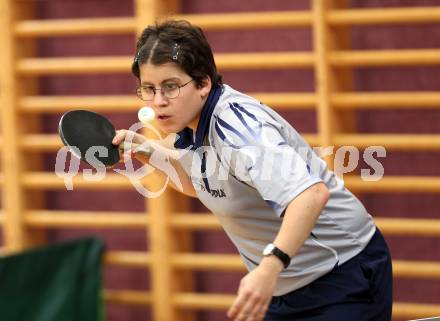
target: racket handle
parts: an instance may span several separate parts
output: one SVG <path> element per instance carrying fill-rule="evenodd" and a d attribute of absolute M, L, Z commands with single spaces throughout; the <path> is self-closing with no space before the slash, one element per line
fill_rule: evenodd
<path fill-rule="evenodd" d="M 138 147 L 139 148 L 135 148 L 134 151 L 136 153 L 138 153 L 145 156 L 150 156 L 152 154 L 153 150 L 154 149 L 150 148 Z"/>
<path fill-rule="evenodd" d="M 179 159 L 180 155 L 179 151 L 175 150 L 156 144 L 153 146 L 139 146 L 133 149 L 133 152 L 141 154 L 141 155 L 149 157 L 156 150 L 164 154 L 173 159 Z M 125 144 L 125 142 L 118 146 L 123 151 L 124 151 L 126 142 Z"/>
<path fill-rule="evenodd" d="M 160 146 L 162 147 L 153 148 L 151 147 L 147 149 L 141 147 L 139 148 L 134 149 L 135 152 L 149 157 L 155 151 L 156 151 L 163 154 L 172 159 L 179 159 L 181 156 L 179 152 L 180 151 Z"/>
<path fill-rule="evenodd" d="M 133 152 L 142 154 L 148 156 L 152 153 L 152 148 L 142 146 L 138 146 L 134 148 L 130 148 L 133 146 L 131 144 L 124 142 L 123 142 L 118 146 L 120 151 L 123 152 L 126 150 L 132 150 Z"/>

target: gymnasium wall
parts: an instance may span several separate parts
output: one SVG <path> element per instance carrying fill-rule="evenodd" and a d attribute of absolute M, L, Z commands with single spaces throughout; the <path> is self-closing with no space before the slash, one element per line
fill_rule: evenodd
<path fill-rule="evenodd" d="M 210 30 L 206 32 L 215 53 L 248 52 L 313 52 L 313 33 L 310 27 L 282 27 L 245 30 Z M 352 91 L 359 93 L 386 92 L 436 92 L 440 90 L 439 66 L 423 64 L 415 66 L 383 66 L 343 67 L 332 71 L 348 73 L 352 80 Z M 360 102 L 353 113 L 354 122 L 348 126 L 353 133 L 378 134 L 440 134 L 440 109 L 407 105 L 390 109 L 365 107 Z M 357 25 L 349 28 L 347 37 L 351 50 L 440 49 L 440 23 L 403 24 Z M 141 215 L 146 209 L 145 199 L 132 188 L 118 190 L 51 190 L 44 194 L 45 208 L 50 210 L 109 211 L 137 213 Z M 316 91 L 314 70 L 306 67 L 297 68 L 246 70 L 221 70 L 224 82 L 239 90 L 247 92 L 273 92 L 312 93 Z M 38 91 L 40 95 L 135 95 L 136 80 L 128 73 L 50 75 L 38 76 Z M 36 50 L 38 57 L 132 56 L 134 51 L 135 35 L 63 36 L 37 39 Z M 373 216 L 384 218 L 439 218 L 440 202 L 437 192 L 405 191 L 356 193 Z M 35 19 L 63 19 L 89 17 L 119 17 L 133 16 L 136 10 L 132 1 L 109 0 L 35 0 Z M 179 5 L 181 14 L 194 14 L 299 10 L 311 10 L 310 1 L 265 0 L 221 1 L 182 0 Z M 109 251 L 147 251 L 150 245 L 147 231 L 141 229 L 71 228 L 47 228 L 47 241 L 52 242 L 77 236 L 93 234 L 105 238 Z M 434 177 L 440 176 L 439 162 L 440 154 L 438 147 L 427 150 L 388 150 L 386 158 L 380 159 L 387 175 Z M 432 236 L 386 235 L 394 260 L 440 261 L 440 238 Z M 440 295 L 440 279 L 404 277 L 395 279 L 395 301 L 438 304 Z M 234 269 L 236 270 L 194 271 L 194 292 L 229 294 L 234 293 L 245 271 Z M 124 267 L 108 264 L 105 271 L 105 284 L 107 289 L 118 290 L 128 289 L 146 291 L 152 286 L 146 269 L 133 266 Z M 207 231 L 194 231 L 191 237 L 191 249 L 197 253 L 236 254 L 233 246 L 221 230 L 214 229 Z M 317 112 L 309 107 L 291 109 L 273 104 L 298 131 L 307 134 L 318 133 Z M 151 309 L 143 304 L 124 304 L 109 302 L 107 309 L 108 321 L 151 320 Z M 369 0 L 353 0 L 348 4 L 353 8 L 378 8 L 440 6 L 439 1 Z M 104 112 L 118 128 L 126 128 L 137 121 L 135 112 L 121 110 L 117 112 Z M 60 113 L 42 113 L 42 133 L 56 133 Z M 225 321 L 225 312 L 220 309 L 206 310 L 195 313 L 195 320 Z M 44 154 L 44 170 L 53 171 L 55 164 L 55 153 L 47 150 Z M 207 211 L 198 201 L 192 200 L 189 209 L 201 213 Z M 367 165 L 361 162 L 355 173 Z"/>

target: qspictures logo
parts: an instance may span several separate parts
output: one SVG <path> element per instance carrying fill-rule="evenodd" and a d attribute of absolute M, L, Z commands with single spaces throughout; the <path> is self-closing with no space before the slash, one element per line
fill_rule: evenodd
<path fill-rule="evenodd" d="M 160 148 L 160 143 L 163 139 L 160 133 L 151 125 L 138 122 L 130 127 L 123 143 L 123 154 L 129 154 L 132 147 L 142 150 L 151 150 L 149 162 L 138 168 L 137 169 L 132 159 L 127 157 L 123 158 L 124 169 L 113 168 L 110 170 L 126 177 L 137 191 L 146 198 L 154 198 L 160 196 L 165 190 L 171 180 L 177 188 L 182 189 L 182 185 L 175 169 L 171 162 L 171 158 L 178 159 L 183 155 L 187 153 L 187 150 L 182 150 L 171 153 L 163 153 L 164 147 Z M 85 154 L 85 161 L 92 166 L 92 169 L 88 168 L 84 169 L 80 172 L 80 153 L 78 149 L 74 147 L 64 147 L 59 150 L 56 157 L 55 172 L 58 177 L 62 179 L 67 190 L 74 190 L 73 178 L 81 174 L 84 180 L 92 182 L 101 181 L 104 179 L 108 172 L 104 164 L 98 160 L 97 155 L 105 158 L 108 154 L 108 150 L 103 146 L 92 146 Z M 165 174 L 165 181 L 162 187 L 155 191 L 150 190 L 142 184 L 143 179 L 152 173 L 157 170 Z M 153 131 L 158 138 L 156 141 L 147 141 L 140 145 L 134 144 L 134 134 L 143 128 Z M 73 156 L 68 158 L 69 153 Z"/>
<path fill-rule="evenodd" d="M 176 162 L 185 163 L 193 181 L 201 181 L 205 184 L 194 185 L 197 191 L 210 192 L 208 188 L 210 180 L 214 178 L 218 181 L 231 179 L 231 173 L 242 181 L 251 183 L 255 179 L 269 182 L 274 179 L 285 179 L 284 174 L 294 171 L 308 171 L 309 175 L 318 175 L 326 165 L 321 157 L 334 155 L 334 172 L 338 178 L 343 178 L 344 174 L 360 169 L 361 177 L 364 181 L 378 181 L 384 176 L 384 168 L 377 158 L 386 158 L 386 149 L 382 146 L 369 146 L 362 152 L 354 146 L 342 146 L 335 150 L 335 146 L 311 148 L 307 147 L 294 149 L 289 146 L 272 145 L 266 142 L 263 146 L 244 145 L 239 147 L 226 146 L 215 149 L 209 146 L 202 146 L 194 150 L 191 145 L 185 149 L 174 150 L 164 147 L 163 142 L 172 138 L 171 136 L 163 138 L 153 126 L 139 122 L 130 127 L 123 145 L 125 153 L 129 153 L 132 148 L 148 150 L 150 155 L 148 163 L 136 168 L 132 158 L 128 157 L 123 158 L 124 169 L 115 168 L 108 171 L 103 163 L 98 160 L 96 155 L 103 156 L 109 154 L 104 146 L 92 146 L 85 156 L 86 160 L 93 168 L 88 168 L 80 171 L 80 159 L 74 155 L 79 155 L 74 146 L 70 149 L 66 147 L 61 148 L 57 154 L 55 168 L 56 175 L 63 180 L 67 190 L 74 190 L 73 178 L 81 174 L 86 181 L 102 181 L 108 172 L 113 171 L 127 178 L 135 189 L 144 197 L 153 198 L 160 196 L 171 181 L 178 189 L 182 190 L 182 184 L 175 166 Z M 143 183 L 144 179 L 155 171 L 160 171 L 165 178 L 163 185 L 155 191 L 149 190 Z M 158 139 L 154 140 L 147 140 L 140 145 L 134 144 L 134 134 L 145 127 L 154 133 Z M 364 160 L 363 165 L 359 165 L 360 157 Z M 73 157 L 68 157 L 70 152 Z"/>

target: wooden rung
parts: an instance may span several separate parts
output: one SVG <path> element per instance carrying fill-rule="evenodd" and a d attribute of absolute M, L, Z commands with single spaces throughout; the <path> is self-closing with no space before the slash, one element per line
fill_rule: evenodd
<path fill-rule="evenodd" d="M 175 253 L 169 263 L 176 269 L 202 270 L 213 271 L 219 270 L 222 271 L 246 271 L 245 267 L 239 255 L 233 254 L 178 253 Z M 393 273 L 394 277 L 399 278 L 436 279 L 440 279 L 440 263 L 436 262 L 393 260 Z M 113 251 L 106 254 L 105 261 L 107 264 L 127 267 L 139 267 L 146 268 L 151 265 L 151 255 L 143 252 L 127 251 Z"/>
<path fill-rule="evenodd" d="M 62 141 L 60 139 L 58 134 L 26 134 L 22 140 L 21 145 L 26 152 L 31 151 L 56 151 L 63 147 Z M 312 134 L 304 134 L 303 136 L 310 145 L 315 146 L 319 145 L 319 136 Z M 424 147 L 419 149 L 425 149 Z"/>
<path fill-rule="evenodd" d="M 225 70 L 268 69 L 273 69 L 296 68 L 300 67 L 303 68 L 312 67 L 314 60 L 313 54 L 309 52 L 266 52 L 262 53 L 239 53 L 217 54 L 215 57 L 216 63 L 220 70 Z"/>
<path fill-rule="evenodd" d="M 24 97 L 19 100 L 19 106 L 22 111 L 33 113 L 47 112 L 48 113 L 63 113 L 69 110 L 76 109 L 85 109 L 98 112 L 102 111 L 113 112 L 136 112 L 145 104 L 137 98 L 133 89 L 133 95 L 112 95 L 90 96 L 30 96 Z"/>
<path fill-rule="evenodd" d="M 121 227 L 126 228 L 144 228 L 150 224 L 149 216 L 144 214 L 124 212 L 123 214 L 115 212 L 102 212 L 72 211 L 40 210 L 27 211 L 24 217 L 24 221 L 28 226 L 37 227 L 84 227 L 117 228 Z M 210 213 L 201 213 L 197 214 L 191 213 L 174 213 L 170 219 L 170 224 L 174 229 L 183 230 L 220 230 L 220 225 L 216 217 Z"/>
<path fill-rule="evenodd" d="M 140 305 L 148 305 L 152 303 L 152 296 L 150 292 L 141 291 L 119 290 L 118 291 L 114 290 L 105 290 L 104 293 L 104 298 L 107 302 L 119 304 Z"/>
<path fill-rule="evenodd" d="M 399 110 L 403 108 L 410 108 L 410 109 L 427 107 L 428 108 L 440 108 L 440 93 L 436 92 L 374 92 L 372 93 L 341 93 L 333 94 L 330 99 L 332 104 L 336 109 L 345 110 L 372 109 L 385 109 L 398 108 Z"/>
<path fill-rule="evenodd" d="M 108 264 L 113 265 L 133 267 L 147 267 L 151 265 L 151 258 L 150 254 L 145 253 L 137 251 L 110 251 L 105 256 L 105 262 Z"/>
<path fill-rule="evenodd" d="M 24 136 L 21 144 L 25 151 L 56 151 L 60 149 L 63 145 L 59 137 L 59 135 L 55 134 L 29 134 Z M 315 146 L 319 145 L 319 138 L 317 135 L 309 134 L 302 135 L 310 145 Z"/>
<path fill-rule="evenodd" d="M 177 307 L 191 309 L 210 310 L 208 309 L 223 310 L 228 309 L 232 304 L 235 298 L 235 295 L 205 294 L 187 293 L 175 295 L 173 302 Z M 440 315 L 440 305 L 430 304 L 404 303 L 396 302 L 393 305 L 393 318 L 420 318 Z"/>
<path fill-rule="evenodd" d="M 21 21 L 15 25 L 14 31 L 16 35 L 21 37 L 52 36 L 87 35 L 104 34 L 122 34 L 134 32 L 136 27 L 135 19 L 131 17 L 124 17 L 118 18 L 111 17 L 105 18 L 62 19 L 34 20 Z M 214 14 L 177 15 L 172 18 L 185 19 L 207 30 L 216 30 L 264 28 L 303 27 L 311 25 L 312 20 L 311 11 L 288 11 L 280 12 L 275 11 L 271 12 L 228 13 Z M 357 25 L 407 23 L 427 23 L 440 21 L 440 11 L 438 7 L 412 8 L 374 9 L 361 9 L 333 10 L 328 13 L 328 20 L 331 25 Z"/>
<path fill-rule="evenodd" d="M 25 223 L 33 227 L 111 227 L 144 228 L 150 224 L 149 216 L 137 213 L 131 213 L 125 212 L 121 215 L 116 212 L 104 212 L 68 211 L 55 211 L 36 210 L 25 213 L 24 219 Z M 216 217 L 210 213 L 197 214 L 187 213 L 175 213 L 171 218 L 171 224 L 173 228 L 183 230 L 199 230 L 220 229 L 219 223 Z"/>
<path fill-rule="evenodd" d="M 254 92 L 248 94 L 253 97 L 254 97 L 262 102 L 267 105 L 274 108 L 281 109 L 285 108 L 290 110 L 294 109 L 309 110 L 315 110 L 317 102 L 316 94 L 312 93 L 288 93 L 278 92 L 272 93 Z"/>
<path fill-rule="evenodd" d="M 226 310 L 231 306 L 235 298 L 235 295 L 187 293 L 180 294 L 176 294 L 174 298 L 173 302 L 177 307 L 189 309 L 207 310 L 211 309 L 220 310 Z M 393 318 L 419 318 L 440 315 L 440 305 L 428 304 L 407 303 L 395 302 L 393 305 Z"/>
<path fill-rule="evenodd" d="M 16 24 L 14 30 L 15 34 L 20 37 L 28 37 L 86 35 L 123 34 L 135 32 L 136 24 L 135 19 L 131 17 L 115 18 L 110 18 L 61 19 L 39 20 L 33 20 L 21 21 Z M 216 30 L 262 28 L 302 27 L 311 25 L 311 13 L 308 11 L 289 11 L 275 12 L 260 12 L 236 13 L 184 15 L 177 15 L 172 18 L 188 20 L 206 30 Z"/>
<path fill-rule="evenodd" d="M 132 57 L 88 57 L 76 58 L 27 58 L 18 61 L 17 71 L 24 75 L 59 74 L 82 74 L 105 73 L 129 73 Z M 334 52 L 329 55 L 329 60 L 332 65 L 338 67 L 361 66 L 359 67 L 378 66 L 417 65 L 434 65 L 440 63 L 440 50 L 434 49 L 423 49 L 421 50 L 381 50 L 359 51 L 346 51 Z M 312 67 L 314 62 L 314 54 L 309 52 L 267 52 L 263 53 L 232 53 L 216 55 L 216 61 L 219 68 L 223 70 L 272 69 L 302 67 Z"/>
<path fill-rule="evenodd" d="M 425 23 L 440 22 L 440 7 L 409 7 L 407 8 L 395 8 L 387 9 L 389 8 L 367 9 L 353 9 L 335 10 L 329 11 L 327 17 L 329 24 L 334 26 L 349 25 L 368 25 L 387 24 L 385 25 L 400 23 Z"/>
<path fill-rule="evenodd" d="M 58 19 L 36 20 L 27 20 L 16 22 L 14 30 L 16 36 L 21 37 L 44 37 L 51 36 L 92 35 L 108 35 L 132 33 L 135 31 L 136 25 L 135 19 L 132 17 L 125 17 L 115 18 L 110 18 Z"/>
<path fill-rule="evenodd" d="M 208 310 L 206 309 L 224 310 L 228 309 L 232 304 L 235 298 L 235 295 L 221 294 L 210 294 L 188 293 L 181 293 L 174 296 L 173 302 L 177 307 L 189 309 L 193 309 Z M 435 315 L 440 315 L 440 305 L 430 304 L 404 303 L 396 302 L 393 305 L 393 318 L 416 318 L 427 317 Z"/>
<path fill-rule="evenodd" d="M 345 175 L 344 180 L 347 187 L 356 192 L 440 192 L 440 178 L 436 177 L 410 176 L 385 176 L 381 179 L 377 181 L 366 181 L 355 175 Z M 129 180 L 120 174 L 107 174 L 102 181 L 87 181 L 79 174 L 73 178 L 73 187 L 77 189 L 100 189 L 104 190 L 121 189 L 131 189 L 133 188 Z M 64 181 L 53 173 L 45 172 L 28 172 L 23 174 L 23 183 L 27 188 L 34 189 L 65 189 Z"/>
<path fill-rule="evenodd" d="M 149 217 L 143 213 L 133 213 L 125 212 L 118 214 L 114 212 L 103 212 L 71 211 L 65 211 L 36 210 L 32 211 L 28 211 L 24 216 L 24 223 L 33 227 L 68 227 L 75 228 L 79 227 L 84 228 L 144 228 L 150 224 Z"/>
<path fill-rule="evenodd" d="M 58 74 L 83 74 L 106 73 L 129 73 L 130 71 L 132 59 L 128 57 L 111 57 L 105 56 L 107 57 L 59 58 L 28 58 L 19 60 L 17 66 L 17 71 L 24 75 Z"/>
<path fill-rule="evenodd" d="M 375 221 L 379 228 L 387 235 L 397 235 L 408 236 L 412 235 L 417 236 L 440 236 L 440 220 L 434 219 L 418 219 L 408 218 L 397 218 L 375 217 Z"/>
<path fill-rule="evenodd" d="M 217 310 L 224 310 L 230 307 L 235 299 L 235 295 L 221 294 L 210 294 L 188 293 L 179 293 L 174 296 L 173 301 L 174 305 L 180 308 L 202 310 L 208 310 L 212 309 Z"/>
<path fill-rule="evenodd" d="M 302 27 L 310 26 L 312 21 L 311 11 L 293 11 L 275 12 L 265 11 L 267 12 L 230 13 L 214 14 L 179 15 L 173 16 L 177 19 L 184 19 L 207 30 L 216 30 L 241 29 L 264 28 Z"/>
<path fill-rule="evenodd" d="M 393 134 L 344 134 L 342 135 L 335 135 L 332 140 L 336 146 L 355 146 L 360 148 L 364 148 L 372 146 L 381 146 L 391 150 L 409 150 L 413 151 L 424 150 L 440 150 L 440 135 L 423 135 Z"/>
<path fill-rule="evenodd" d="M 27 58 L 18 61 L 17 70 L 21 75 L 64 74 L 83 74 L 106 73 L 129 73 L 132 61 L 132 57 L 91 57 L 51 58 Z M 274 69 L 294 67 L 311 67 L 313 64 L 313 54 L 308 52 L 303 53 L 293 52 L 267 52 L 265 53 L 242 53 L 220 54 L 216 55 L 216 60 L 217 66 L 221 69 L 235 70 L 256 69 Z"/>
<path fill-rule="evenodd" d="M 35 210 L 29 211 L 24 215 L 24 221 L 28 226 L 37 227 L 80 227 L 139 228 L 144 228 L 150 224 L 149 216 L 137 213 L 129 213 L 119 214 L 115 212 L 104 212 L 68 211 L 55 211 Z M 386 235 L 402 235 L 406 236 L 410 235 L 421 236 L 440 236 L 440 221 L 435 219 L 390 218 L 382 217 L 375 217 L 375 222 Z M 185 230 L 220 230 L 220 225 L 216 217 L 210 213 L 176 213 L 172 215 L 170 223 L 174 229 Z M 3 213 L 0 217 L 0 224 L 4 221 Z"/>
<path fill-rule="evenodd" d="M 333 143 L 337 146 L 355 146 L 361 148 L 366 148 L 372 146 L 382 146 L 387 149 L 396 150 L 407 150 L 411 151 L 426 150 L 433 150 L 435 151 L 440 149 L 440 135 L 428 135 L 388 134 L 343 134 L 333 136 Z M 22 140 L 22 147 L 27 151 L 55 151 L 59 149 L 63 146 L 58 134 L 27 134 Z M 310 145 L 315 146 L 319 145 L 319 136 L 312 134 L 304 134 L 303 136 Z"/>
<path fill-rule="evenodd" d="M 345 175 L 344 177 L 345 185 L 351 190 L 355 192 L 377 193 L 390 192 L 404 192 L 415 193 L 430 192 L 435 193 L 440 192 L 440 177 L 404 176 L 385 176 L 381 179 L 377 181 L 363 181 L 360 177 L 352 175 Z"/>
<path fill-rule="evenodd" d="M 405 303 L 401 302 L 395 302 L 393 305 L 393 318 L 402 319 L 409 320 L 407 319 L 426 318 L 440 315 L 440 305 L 434 304 Z"/>
<path fill-rule="evenodd" d="M 375 50 L 353 51 L 345 51 L 333 52 L 329 54 L 329 62 L 336 67 L 358 67 L 381 66 L 407 66 L 430 65 L 435 65 L 440 64 L 440 49 L 420 49 L 418 50 Z"/>
<path fill-rule="evenodd" d="M 26 151 L 52 151 L 60 149 L 63 145 L 59 135 L 55 134 L 27 134 L 22 137 L 21 143 L 21 147 Z"/>
<path fill-rule="evenodd" d="M 216 254 L 194 253 L 175 253 L 169 263 L 175 268 L 178 269 L 203 270 L 213 271 L 217 270 L 226 271 L 246 271 L 242 261 L 238 255 L 234 254 Z M 112 251 L 107 254 L 105 260 L 107 264 L 122 266 L 139 267 L 146 268 L 151 265 L 151 255 L 146 253 L 133 251 Z"/>
<path fill-rule="evenodd" d="M 393 260 L 393 273 L 394 277 L 403 278 L 426 279 L 440 279 L 440 263 L 436 262 L 407 261 L 397 260 Z"/>
<path fill-rule="evenodd" d="M 197 214 L 189 213 L 179 213 L 170 217 L 172 227 L 176 229 L 183 230 L 220 230 L 220 225 L 217 218 L 213 214 L 209 213 L 201 213 Z"/>
<path fill-rule="evenodd" d="M 85 109 L 93 111 L 119 112 L 124 111 L 137 112 L 144 104 L 134 95 L 118 95 L 110 96 L 106 95 L 98 96 L 29 96 L 21 98 L 19 102 L 20 109 L 25 112 L 34 113 L 46 112 L 49 113 L 63 113 L 72 109 Z M 315 109 L 316 103 L 316 95 L 312 93 L 290 93 L 286 92 L 268 93 L 257 92 L 259 93 L 249 93 L 249 94 L 269 106 L 283 109 L 285 108 L 307 110 Z"/>
<path fill-rule="evenodd" d="M 129 189 L 134 190 L 134 188 L 128 179 L 122 175 L 107 173 L 102 181 L 88 181 L 83 178 L 82 173 L 78 173 L 73 179 L 73 190 L 81 189 L 104 190 L 125 189 L 123 190 Z M 63 179 L 59 177 L 54 173 L 46 172 L 29 172 L 23 174 L 22 182 L 25 187 L 31 189 L 66 189 L 66 187 Z"/>
<path fill-rule="evenodd" d="M 224 310 L 228 309 L 232 304 L 235 298 L 235 295 L 205 294 L 189 293 L 182 294 L 177 294 L 173 301 L 175 305 L 181 308 L 208 310 L 206 309 Z M 440 315 L 440 305 L 428 304 L 404 303 L 397 302 L 393 304 L 393 318 L 403 318 L 426 317 L 436 315 Z"/>
<path fill-rule="evenodd" d="M 245 266 L 244 268 L 243 262 L 238 255 L 232 254 L 211 254 L 189 253 L 179 253 L 172 256 L 171 263 L 174 267 L 178 268 L 196 270 L 205 270 L 240 271 L 245 271 Z"/>
<path fill-rule="evenodd" d="M 235 299 L 235 295 L 227 294 L 212 294 L 190 293 L 179 293 L 174 295 L 173 299 L 173 303 L 176 307 L 193 310 L 227 310 L 232 304 Z M 440 305 L 436 304 L 427 304 L 394 302 L 393 307 L 393 318 L 409 319 L 431 317 L 436 315 L 440 315 Z M 130 290 L 116 291 L 106 290 L 104 293 L 104 297 L 107 302 L 119 304 L 138 305 L 150 305 L 152 302 L 152 296 L 150 292 L 142 291 L 128 291 Z"/>
<path fill-rule="evenodd" d="M 19 104 L 21 110 L 32 113 L 46 112 L 49 113 L 61 113 L 69 110 L 82 108 L 95 111 L 122 112 L 120 110 L 136 112 L 142 106 L 142 102 L 134 95 L 94 96 L 30 96 L 20 99 Z M 411 109 L 428 107 L 426 108 L 440 107 L 440 93 L 434 92 L 398 92 L 394 93 L 378 92 L 373 93 L 341 93 L 333 94 L 331 98 L 331 103 L 336 109 L 343 110 L 374 109 L 410 108 Z M 269 106 L 282 109 L 286 108 L 291 109 L 314 110 L 316 105 L 316 95 L 313 93 L 269 93 L 255 92 L 249 94 Z"/>

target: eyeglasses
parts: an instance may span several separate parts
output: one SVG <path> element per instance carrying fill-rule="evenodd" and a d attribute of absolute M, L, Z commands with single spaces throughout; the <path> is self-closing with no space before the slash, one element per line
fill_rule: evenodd
<path fill-rule="evenodd" d="M 173 82 L 165 83 L 161 88 L 157 88 L 150 86 L 145 85 L 137 87 L 136 91 L 139 98 L 144 101 L 153 101 L 157 90 L 159 90 L 164 97 L 168 99 L 173 99 L 178 97 L 180 93 L 180 89 L 184 87 L 195 79 L 192 79 L 182 85 L 179 85 Z"/>

